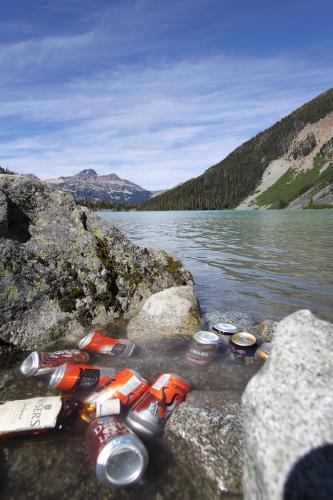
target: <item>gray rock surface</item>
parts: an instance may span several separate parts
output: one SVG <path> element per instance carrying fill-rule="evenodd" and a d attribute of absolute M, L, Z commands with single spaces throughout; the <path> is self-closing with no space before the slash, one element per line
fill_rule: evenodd
<path fill-rule="evenodd" d="M 192 277 L 182 265 L 166 252 L 137 247 L 130 242 L 118 229 L 101 219 L 85 208 L 77 206 L 72 197 L 38 180 L 23 176 L 0 174 L 0 339 L 22 348 L 40 348 L 50 344 L 60 337 L 75 332 L 78 336 L 82 335 L 84 326 L 93 323 L 105 323 L 121 315 L 129 318 L 138 311 L 145 299 L 152 294 L 175 285 L 192 285 Z"/>
<path fill-rule="evenodd" d="M 301 156 L 302 157 L 307 155 L 313 150 L 317 143 L 316 138 L 313 132 L 309 132 L 305 138 L 301 141 L 298 142 L 293 149 L 291 154 L 294 159 L 295 159 Z"/>
<path fill-rule="evenodd" d="M 243 440 L 241 429 L 243 425 L 240 403 L 241 399 L 240 392 L 225 391 L 208 393 L 195 391 L 187 396 L 187 400 L 176 409 L 166 425 L 164 436 L 165 442 L 170 448 L 180 466 L 186 470 L 191 477 L 197 493 L 198 498 L 216 499 L 230 495 L 240 495 L 242 490 Z"/>
<path fill-rule="evenodd" d="M 128 327 L 128 337 L 134 340 L 142 338 L 155 338 L 162 337 L 166 335 L 193 334 L 194 331 L 199 329 L 201 323 L 199 303 L 192 286 L 174 286 L 152 295 L 147 299 L 138 315 L 130 320 Z"/>
<path fill-rule="evenodd" d="M 248 315 L 239 311 L 227 311 L 222 313 L 218 311 L 212 311 L 204 315 L 204 320 L 207 327 L 211 330 L 214 325 L 218 323 L 228 323 L 232 324 L 236 326 L 241 330 L 249 330 L 254 325 L 252 318 Z"/>
<path fill-rule="evenodd" d="M 301 310 L 287 317 L 280 322 L 274 334 L 270 358 L 259 372 L 249 383 L 243 396 L 242 404 L 244 417 L 245 445 L 244 494 L 245 500 L 280 500 L 288 498 L 330 498 L 322 495 L 330 485 L 332 494 L 331 469 L 329 478 L 325 477 L 325 469 L 329 463 L 332 467 L 333 423 L 333 325 L 318 319 L 307 310 Z M 315 460 L 321 453 L 326 453 L 326 460 Z M 310 497 L 303 495 L 305 489 L 309 491 Z"/>

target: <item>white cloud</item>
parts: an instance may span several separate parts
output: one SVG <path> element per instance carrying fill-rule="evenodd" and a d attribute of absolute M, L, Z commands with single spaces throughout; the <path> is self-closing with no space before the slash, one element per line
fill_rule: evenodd
<path fill-rule="evenodd" d="M 167 188 L 201 173 L 208 167 L 217 162 L 238 145 L 328 87 L 333 75 L 333 69 L 321 67 L 320 63 L 309 66 L 308 61 L 296 61 L 286 58 L 229 58 L 221 55 L 168 62 L 147 61 L 141 64 L 116 65 L 113 70 L 94 71 L 90 77 L 78 77 L 41 88 L 35 85 L 19 86 L 9 91 L 3 87 L 0 108 L 0 163 L 20 172 L 32 172 L 43 178 L 72 174 L 83 168 L 94 168 L 100 173 L 114 172 L 149 189 Z M 55 54 L 57 46 L 61 53 L 60 60 L 69 64 L 76 52 L 76 48 L 90 47 L 98 37 L 92 33 L 76 37 L 72 53 L 67 56 L 69 39 L 47 39 L 34 46 L 27 44 L 12 48 L 11 55 L 0 56 L 0 63 L 11 57 L 15 60 L 14 71 L 28 52 L 39 53 L 41 60 Z"/>

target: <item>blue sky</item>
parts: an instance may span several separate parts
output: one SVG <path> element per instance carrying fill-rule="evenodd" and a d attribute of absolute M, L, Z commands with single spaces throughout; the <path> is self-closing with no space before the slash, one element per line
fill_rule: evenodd
<path fill-rule="evenodd" d="M 329 0 L 284 0 L 278 1 L 265 0 L 30 0 L 2 2 L 0 22 L 0 164 L 23 173 L 34 173 L 42 178 L 71 175 L 85 168 L 93 168 L 101 174 L 114 172 L 149 189 L 167 188 L 202 173 L 206 168 L 219 161 L 240 144 L 332 85 L 333 77 L 333 3 Z"/>

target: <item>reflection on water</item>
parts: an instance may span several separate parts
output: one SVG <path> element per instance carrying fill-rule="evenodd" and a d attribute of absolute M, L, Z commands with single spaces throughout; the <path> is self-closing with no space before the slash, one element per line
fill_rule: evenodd
<path fill-rule="evenodd" d="M 333 320 L 333 263 L 332 259 L 333 227 L 333 210 L 279 211 L 250 211 L 143 212 L 99 212 L 99 215 L 118 226 L 133 242 L 143 246 L 159 247 L 170 251 L 180 258 L 193 274 L 197 287 L 198 294 L 203 311 L 210 311 L 216 309 L 221 311 L 233 309 L 248 313 L 258 320 L 265 318 L 279 319 L 289 313 L 301 308 L 309 308 L 321 318 Z"/>

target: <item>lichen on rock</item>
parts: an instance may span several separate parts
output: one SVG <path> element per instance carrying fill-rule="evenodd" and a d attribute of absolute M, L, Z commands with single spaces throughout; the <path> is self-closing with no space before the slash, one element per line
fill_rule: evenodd
<path fill-rule="evenodd" d="M 34 178 L 14 175 L 0 175 L 0 313 L 2 320 L 0 326 L 0 339 L 20 348 L 39 348 L 46 346 L 67 333 L 82 334 L 85 326 L 95 322 L 110 321 L 122 315 L 129 318 L 139 311 L 144 301 L 152 294 L 173 286 L 193 285 L 192 276 L 178 261 L 164 251 L 141 248 L 132 244 L 117 228 L 101 219 L 84 207 L 77 206 L 72 197 Z"/>

